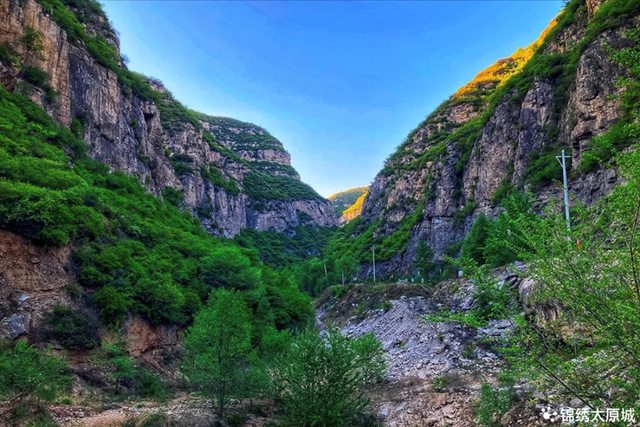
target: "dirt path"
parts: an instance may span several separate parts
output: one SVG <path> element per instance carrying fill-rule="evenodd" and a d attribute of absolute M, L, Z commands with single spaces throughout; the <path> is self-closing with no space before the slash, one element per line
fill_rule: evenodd
<path fill-rule="evenodd" d="M 149 401 L 126 402 L 109 404 L 109 408 L 90 408 L 78 406 L 64 406 L 58 405 L 48 407 L 61 427 L 79 426 L 90 427 L 104 427 L 119 426 L 131 419 L 140 420 L 156 413 L 162 413 L 172 417 L 200 419 L 210 422 L 213 418 L 210 401 L 191 395 L 181 395 L 164 403 Z"/>

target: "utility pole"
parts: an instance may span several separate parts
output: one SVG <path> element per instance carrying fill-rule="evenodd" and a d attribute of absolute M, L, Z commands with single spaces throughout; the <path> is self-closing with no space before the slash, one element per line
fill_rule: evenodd
<path fill-rule="evenodd" d="M 372 246 L 373 265 L 373 278 L 374 284 L 376 281 L 376 273 L 375 256 L 375 245 Z"/>
<path fill-rule="evenodd" d="M 567 180 L 566 161 L 567 156 L 565 156 L 565 150 L 563 149 L 560 156 L 556 156 L 556 158 L 559 162 L 562 167 L 563 171 L 564 200 L 565 210 L 566 224 L 567 232 L 570 233 L 570 222 L 569 203 L 568 184 Z"/>

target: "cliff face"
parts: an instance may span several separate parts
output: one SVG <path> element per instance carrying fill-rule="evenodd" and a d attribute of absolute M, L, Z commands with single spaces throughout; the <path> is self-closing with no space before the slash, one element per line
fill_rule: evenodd
<path fill-rule="evenodd" d="M 545 31 L 536 42 L 489 67 L 429 115 L 387 161 L 383 169 L 376 177 L 365 200 L 358 230 L 360 234 L 371 233 L 378 242 L 408 226 L 410 231 L 406 247 L 378 263 L 378 275 L 410 270 L 418 242 L 423 239 L 434 249 L 437 257 L 464 237 L 479 214 L 496 215 L 501 195 L 513 187 L 535 192 L 543 202 L 551 197 L 561 198 L 561 170 L 554 158 L 564 147 L 572 157 L 570 191 L 574 200 L 590 204 L 610 191 L 619 180 L 614 171 L 602 168 L 582 174 L 579 167 L 588 142 L 594 137 L 606 133 L 621 116 L 619 96 L 623 90 L 615 81 L 627 72 L 612 60 L 609 49 L 621 49 L 631 44 L 623 34 L 640 23 L 640 13 L 636 5 L 623 17 L 598 15 L 605 6 L 596 1 L 574 2 Z M 371 275 L 371 267 L 365 264 L 363 275 Z"/>
<path fill-rule="evenodd" d="M 90 10 L 72 10 L 82 22 L 89 37 L 98 36 L 118 53 L 113 66 L 108 67 L 98 60 L 87 42 L 71 36 L 56 21 L 56 10 L 47 2 L 39 3 L 34 0 L 0 0 L 0 45 L 9 46 L 19 58 L 22 67 L 0 60 L 0 82 L 10 89 L 22 91 L 48 111 L 58 122 L 67 126 L 82 124 L 90 156 L 126 173 L 137 176 L 149 191 L 160 196 L 170 187 L 179 191 L 184 199 L 182 205 L 198 217 L 209 232 L 231 238 L 245 228 L 281 231 L 301 223 L 301 216 L 320 226 L 338 225 L 330 203 L 301 181 L 280 141 L 258 126 L 223 117 L 211 117 L 187 110 L 176 101 L 159 82 L 147 79 L 145 83 L 155 90 L 154 100 L 146 99 L 124 84 L 118 72 L 124 66 L 119 55 L 117 36 L 103 15 Z M 25 67 L 37 68 L 47 73 L 48 81 L 44 84 L 33 84 L 25 74 Z M 35 49 L 27 43 L 28 35 L 36 33 L 42 45 Z"/>

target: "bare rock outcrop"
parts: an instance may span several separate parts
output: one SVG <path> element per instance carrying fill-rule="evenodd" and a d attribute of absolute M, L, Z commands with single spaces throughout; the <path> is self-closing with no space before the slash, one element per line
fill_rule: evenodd
<path fill-rule="evenodd" d="M 70 301 L 65 287 L 75 279 L 74 274 L 70 267 L 71 247 L 55 248 L 47 248 L 31 243 L 26 239 L 13 233 L 0 230 L 0 339 L 13 339 L 30 334 L 40 326 L 43 315 L 57 305 L 68 305 Z"/>

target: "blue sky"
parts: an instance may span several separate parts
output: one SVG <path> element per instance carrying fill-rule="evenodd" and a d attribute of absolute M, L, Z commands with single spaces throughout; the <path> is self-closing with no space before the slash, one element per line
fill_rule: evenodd
<path fill-rule="evenodd" d="M 130 69 L 161 79 L 180 101 L 191 108 L 209 114 L 227 116 L 261 125 L 283 142 L 302 178 L 324 196 L 352 187 L 368 185 L 382 166 L 384 160 L 414 127 L 439 104 L 486 66 L 533 41 L 562 7 L 562 1 L 435 1 L 355 2 L 305 1 L 277 2 L 151 1 L 104 1 L 104 8 L 120 35 L 122 52 L 130 58 Z"/>

